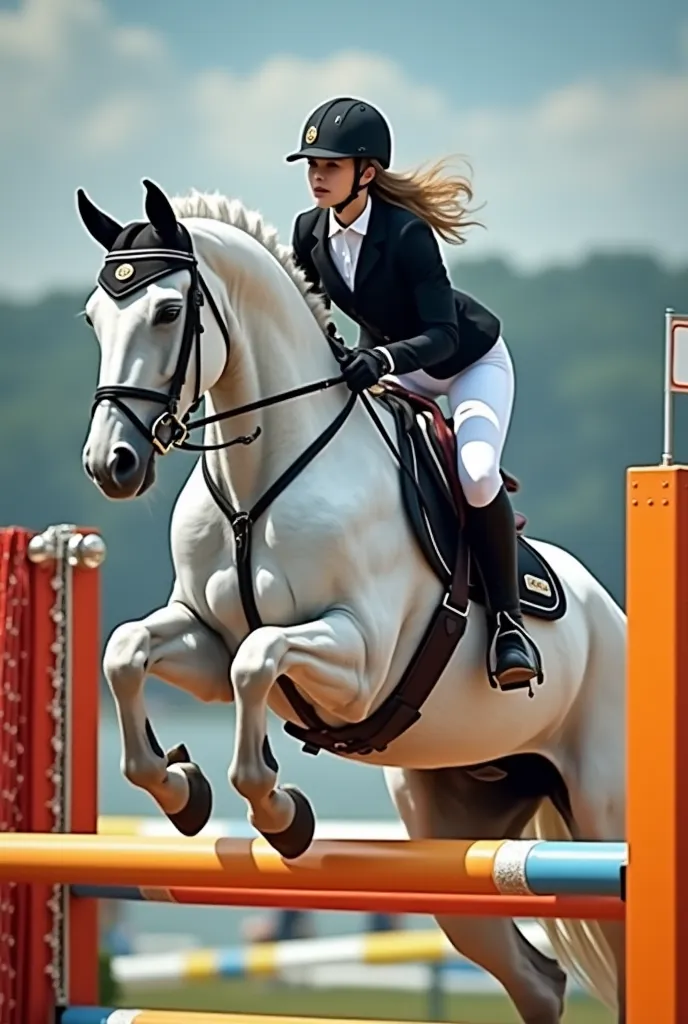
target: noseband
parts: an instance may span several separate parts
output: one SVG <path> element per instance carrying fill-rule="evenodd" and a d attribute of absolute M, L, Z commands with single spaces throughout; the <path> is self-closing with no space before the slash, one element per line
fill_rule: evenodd
<path fill-rule="evenodd" d="M 191 279 L 186 301 L 181 345 L 177 363 L 166 393 L 151 389 L 121 384 L 106 385 L 95 390 L 91 418 L 101 402 L 108 401 L 115 405 L 151 444 L 157 454 L 166 455 L 174 448 L 190 451 L 207 451 L 223 449 L 238 444 L 251 444 L 260 434 L 260 426 L 251 434 L 237 437 L 225 442 L 209 445 L 196 445 L 187 441 L 190 431 L 315 392 L 325 390 L 342 381 L 342 375 L 309 384 L 220 413 L 190 421 L 190 417 L 201 405 L 201 336 L 204 330 L 201 320 L 201 310 L 206 300 L 224 340 L 228 358 L 231 350 L 230 334 L 211 293 L 200 272 L 188 230 L 179 224 L 179 241 L 185 245 L 185 249 L 155 248 L 118 249 L 107 254 L 97 282 L 113 299 L 122 299 L 158 280 L 182 269 L 189 271 Z M 149 428 L 127 404 L 126 399 L 142 399 L 164 405 L 164 409 Z M 195 376 L 194 397 L 189 409 L 180 417 L 178 405 L 193 355 Z M 335 357 L 341 361 L 342 354 L 331 334 L 328 338 Z"/>

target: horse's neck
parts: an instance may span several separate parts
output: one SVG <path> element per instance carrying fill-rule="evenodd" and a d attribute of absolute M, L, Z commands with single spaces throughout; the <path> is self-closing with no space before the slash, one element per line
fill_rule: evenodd
<path fill-rule="evenodd" d="M 290 302 L 264 295 L 261 308 L 237 310 L 242 329 L 242 347 L 233 353 L 223 375 L 207 397 L 208 414 L 221 413 L 295 389 L 305 384 L 338 376 L 340 370 L 326 339 L 302 297 L 295 290 Z M 251 435 L 259 428 L 260 434 L 252 444 L 232 446 L 209 455 L 209 463 L 218 482 L 237 507 L 247 509 L 330 424 L 346 400 L 348 391 L 342 387 L 335 387 L 232 418 L 206 428 L 206 443 L 214 444 L 227 442 L 238 436 Z"/>

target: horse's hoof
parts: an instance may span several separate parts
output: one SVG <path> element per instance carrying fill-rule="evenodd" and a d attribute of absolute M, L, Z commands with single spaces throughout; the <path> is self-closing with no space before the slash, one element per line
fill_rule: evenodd
<path fill-rule="evenodd" d="M 279 854 L 286 859 L 295 859 L 307 851 L 311 844 L 315 830 L 315 817 L 311 804 L 302 792 L 296 786 L 284 785 L 283 791 L 289 793 L 295 805 L 295 815 L 290 825 L 284 830 L 280 832 L 260 832 L 264 837 Z"/>
<path fill-rule="evenodd" d="M 198 765 L 191 761 L 187 748 L 182 744 L 167 752 L 167 765 L 178 764 L 187 780 L 189 791 L 188 801 L 181 811 L 166 815 L 177 830 L 182 834 L 189 837 L 198 835 L 208 822 L 211 816 L 213 802 L 211 786 Z"/>

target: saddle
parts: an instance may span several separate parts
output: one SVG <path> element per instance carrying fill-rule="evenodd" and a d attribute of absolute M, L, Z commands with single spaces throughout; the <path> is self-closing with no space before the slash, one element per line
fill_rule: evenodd
<path fill-rule="evenodd" d="M 466 629 L 469 601 L 486 606 L 486 595 L 479 572 L 472 565 L 464 528 L 466 503 L 458 476 L 454 427 L 435 402 L 414 394 L 387 380 L 371 390 L 376 401 L 391 411 L 396 427 L 396 448 L 400 461 L 400 476 L 404 511 L 427 562 L 444 587 L 444 596 L 434 613 L 422 639 L 396 688 L 366 720 L 338 727 L 327 725 L 286 676 L 281 676 L 277 683 L 304 725 L 285 722 L 284 730 L 303 742 L 303 751 L 316 755 L 322 748 L 334 753 L 362 756 L 381 751 L 421 718 L 421 708 L 445 670 Z M 517 512 L 519 596 L 523 614 L 553 621 L 563 616 L 566 608 L 565 593 L 557 576 L 542 555 L 523 537 L 526 517 Z M 518 480 L 502 469 L 502 478 L 509 493 L 518 492 Z"/>
<path fill-rule="evenodd" d="M 404 508 L 426 560 L 445 587 L 450 585 L 459 545 L 466 548 L 465 562 L 468 568 L 468 596 L 477 604 L 485 606 L 485 591 L 479 574 L 472 564 L 463 528 L 466 504 L 457 471 L 456 442 L 452 420 L 446 418 L 437 403 L 410 392 L 395 383 L 386 381 L 372 390 L 376 397 L 392 412 L 396 424 L 397 446 L 402 463 L 401 479 Z M 528 542 L 523 532 L 527 523 L 526 516 L 515 510 L 518 539 L 518 567 L 520 603 L 523 614 L 551 621 L 559 619 L 566 611 L 566 599 L 561 583 L 546 559 Z M 501 475 L 508 494 L 518 493 L 520 486 L 516 478 L 502 468 Z"/>

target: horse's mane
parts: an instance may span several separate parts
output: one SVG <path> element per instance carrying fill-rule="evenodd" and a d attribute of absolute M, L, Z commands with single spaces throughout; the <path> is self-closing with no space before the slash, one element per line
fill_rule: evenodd
<path fill-rule="evenodd" d="M 313 289 L 302 270 L 295 264 L 292 249 L 279 241 L 277 230 L 265 221 L 259 212 L 247 209 L 237 198 L 230 199 L 218 192 L 205 193 L 192 189 L 187 195 L 172 197 L 170 201 L 179 218 L 199 217 L 221 221 L 247 233 L 262 245 L 282 266 L 301 292 L 320 327 L 325 331 L 331 318 L 330 313 L 321 295 Z"/>

